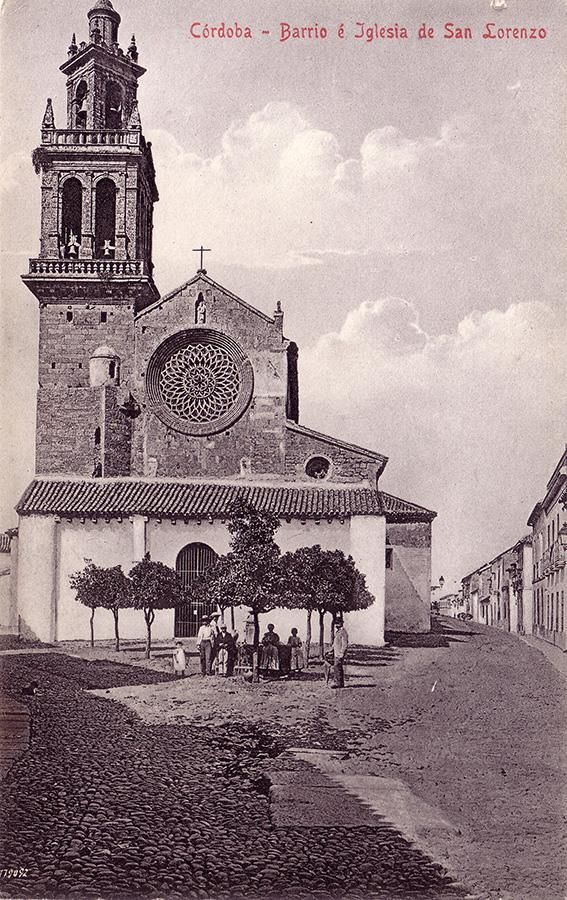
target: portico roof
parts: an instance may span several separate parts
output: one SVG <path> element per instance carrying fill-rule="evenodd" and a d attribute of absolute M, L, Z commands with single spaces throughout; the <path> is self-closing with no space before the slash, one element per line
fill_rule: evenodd
<path fill-rule="evenodd" d="M 151 480 L 119 479 L 63 479 L 40 478 L 32 480 L 16 508 L 20 515 L 56 515 L 78 517 L 114 517 L 136 515 L 159 517 L 196 519 L 226 516 L 231 503 L 237 499 L 243 499 L 262 511 L 270 511 L 282 518 L 321 519 L 368 515 L 385 515 L 390 521 L 431 521 L 435 513 L 371 488 L 284 486 Z"/>

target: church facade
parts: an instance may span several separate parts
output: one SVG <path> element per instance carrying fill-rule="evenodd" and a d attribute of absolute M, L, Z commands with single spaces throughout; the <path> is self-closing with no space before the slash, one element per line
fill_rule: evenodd
<path fill-rule="evenodd" d="M 39 302 L 40 320 L 35 477 L 18 503 L 17 565 L 14 570 L 19 632 L 48 642 L 87 637 L 89 611 L 75 601 L 68 577 L 91 560 L 101 566 L 121 564 L 126 573 L 146 552 L 177 569 L 187 585 L 229 547 L 226 512 L 236 496 L 276 513 L 282 523 L 276 538 L 283 551 L 313 544 L 351 554 L 376 599 L 372 607 L 349 617 L 350 640 L 380 646 L 386 629 L 421 631 L 429 629 L 431 528 L 434 512 L 381 491 L 379 483 L 388 459 L 379 453 L 309 429 L 299 422 L 298 347 L 284 335 L 281 305 L 268 317 L 210 278 L 202 262 L 194 277 L 162 298 L 153 281 L 152 214 L 158 196 L 151 146 L 143 136 L 137 100 L 137 81 L 143 74 L 134 37 L 125 52 L 118 43 L 120 17 L 109 0 L 99 0 L 89 12 L 89 40 L 77 44 L 74 36 L 62 71 L 67 79 L 67 123 L 58 130 L 49 100 L 33 161 L 41 180 L 41 250 L 23 280 Z M 155 637 L 194 636 L 202 609 L 192 605 L 159 612 L 154 627 Z M 121 629 L 125 638 L 141 637 L 145 631 L 141 612 L 123 611 Z M 112 637 L 112 614 L 98 612 L 97 637 Z M 289 626 L 289 613 L 275 611 L 268 617 L 281 629 Z M 247 611 L 238 610 L 235 625 L 240 631 Z"/>

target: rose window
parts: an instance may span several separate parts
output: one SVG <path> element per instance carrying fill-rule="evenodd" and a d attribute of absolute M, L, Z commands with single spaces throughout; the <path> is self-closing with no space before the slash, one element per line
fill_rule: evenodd
<path fill-rule="evenodd" d="M 247 407 L 251 397 L 253 384 L 252 368 L 249 361 L 235 342 L 227 336 L 209 329 L 192 329 L 172 336 L 157 349 L 150 360 L 146 378 L 150 404 L 160 419 L 175 429 L 190 434 L 210 434 L 224 429 L 237 420 Z"/>
<path fill-rule="evenodd" d="M 240 388 L 240 375 L 236 363 L 223 348 L 199 343 L 179 350 L 168 359 L 161 372 L 159 381 L 161 394 L 167 406 L 176 414 L 189 422 L 202 423 L 215 421 L 230 410 L 237 401 Z"/>

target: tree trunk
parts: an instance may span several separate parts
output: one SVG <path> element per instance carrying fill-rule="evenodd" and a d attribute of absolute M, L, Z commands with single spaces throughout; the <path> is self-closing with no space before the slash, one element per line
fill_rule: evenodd
<path fill-rule="evenodd" d="M 118 608 L 114 608 L 113 611 L 114 620 L 115 642 L 115 651 L 119 652 L 120 648 L 119 625 L 119 615 Z"/>
<path fill-rule="evenodd" d="M 258 613 L 253 609 L 254 623 L 254 633 L 253 656 L 253 668 L 252 679 L 254 683 L 259 683 L 259 648 L 260 630 Z"/>
<path fill-rule="evenodd" d="M 312 610 L 308 608 L 307 613 L 306 629 L 305 652 L 305 661 L 306 669 L 309 665 L 310 647 L 311 644 L 312 634 L 311 619 L 312 621 Z"/>
<path fill-rule="evenodd" d="M 330 639 L 332 644 L 334 641 L 335 633 L 336 617 L 336 613 L 333 612 L 332 615 L 331 630 L 331 634 Z"/>
<path fill-rule="evenodd" d="M 155 617 L 155 612 L 151 609 L 147 610 L 144 610 L 144 615 L 146 623 L 147 632 L 145 654 L 146 659 L 150 659 L 151 651 L 151 627 Z"/>
<path fill-rule="evenodd" d="M 90 626 L 90 644 L 93 649 L 94 647 L 94 623 L 95 607 L 91 607 Z"/>
<path fill-rule="evenodd" d="M 230 609 L 231 626 L 231 630 L 234 631 L 235 629 L 235 622 L 234 607 L 231 606 Z"/>
<path fill-rule="evenodd" d="M 319 611 L 319 646 L 320 658 L 323 659 L 324 657 L 324 615 L 325 615 L 324 611 Z"/>

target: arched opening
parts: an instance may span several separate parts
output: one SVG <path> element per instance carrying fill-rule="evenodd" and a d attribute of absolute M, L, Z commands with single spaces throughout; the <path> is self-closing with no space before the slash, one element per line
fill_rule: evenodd
<path fill-rule="evenodd" d="M 105 127 L 108 129 L 118 129 L 122 128 L 122 89 L 117 83 L 112 81 L 107 83 L 106 89 L 105 110 Z"/>
<path fill-rule="evenodd" d="M 88 92 L 88 89 L 86 81 L 82 80 L 78 83 L 75 95 L 75 128 L 86 128 L 87 122 L 86 97 Z"/>
<path fill-rule="evenodd" d="M 287 386 L 286 409 L 286 418 L 297 423 L 299 422 L 299 395 L 298 372 L 298 346 L 292 341 L 287 348 Z"/>
<path fill-rule="evenodd" d="M 68 258 L 78 258 L 81 241 L 82 201 L 82 186 L 79 180 L 73 177 L 66 180 L 63 186 L 62 197 L 62 229 L 61 240 L 64 256 Z"/>
<path fill-rule="evenodd" d="M 309 478 L 321 480 L 324 479 L 328 476 L 330 469 L 330 461 L 324 457 L 320 456 L 313 456 L 306 462 L 305 467 L 306 474 Z"/>
<path fill-rule="evenodd" d="M 178 554 L 176 562 L 176 570 L 181 579 L 184 588 L 188 591 L 194 581 L 215 563 L 217 555 L 213 549 L 204 543 L 195 542 L 187 545 Z M 190 601 L 188 603 L 175 609 L 175 637 L 193 637 L 197 635 L 201 617 L 209 614 L 214 610 L 214 605 Z"/>
<path fill-rule="evenodd" d="M 116 210 L 116 185 L 110 178 L 103 178 L 97 183 L 95 191 L 95 257 L 99 259 L 115 259 L 115 232 Z"/>

